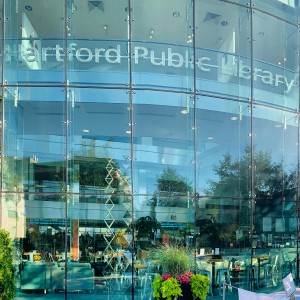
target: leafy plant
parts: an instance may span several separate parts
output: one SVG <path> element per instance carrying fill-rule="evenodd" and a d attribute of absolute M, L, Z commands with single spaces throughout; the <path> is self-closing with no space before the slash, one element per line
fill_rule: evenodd
<path fill-rule="evenodd" d="M 206 299 L 208 291 L 209 291 L 210 283 L 210 282 L 207 276 L 202 275 L 198 274 L 194 274 L 190 276 L 190 283 L 193 296 L 193 298 L 194 300 L 198 298 L 202 299 Z"/>
<path fill-rule="evenodd" d="M 157 262 L 162 268 L 163 273 L 166 273 L 171 275 L 171 277 L 177 277 L 183 274 L 188 270 L 190 269 L 193 264 L 193 259 L 188 254 L 185 249 L 180 247 L 174 246 L 164 246 L 155 250 L 154 257 Z"/>
<path fill-rule="evenodd" d="M 177 246 L 164 246 L 166 247 L 161 247 L 152 254 L 150 254 L 162 268 L 164 275 L 157 275 L 154 280 L 152 285 L 153 287 L 153 298 L 158 299 L 174 300 L 180 298 L 183 292 L 183 288 L 189 287 L 193 298 L 193 300 L 200 299 L 205 299 L 209 290 L 210 284 L 209 280 L 206 276 L 198 275 L 200 274 L 195 275 L 189 271 L 193 262 L 193 258 L 189 256 L 185 249 Z"/>
<path fill-rule="evenodd" d="M 162 297 L 167 299 L 168 300 L 176 299 L 179 297 L 177 296 L 182 296 L 182 291 L 180 285 L 180 284 L 177 279 L 176 279 L 172 277 L 162 282 L 161 289 L 162 293 Z"/>
<path fill-rule="evenodd" d="M 161 275 L 157 275 L 154 280 L 152 284 L 153 288 L 153 297 L 159 299 L 161 298 L 162 294 L 161 290 L 162 282 L 163 282 L 162 277 Z"/>
<path fill-rule="evenodd" d="M 14 299 L 15 293 L 15 280 L 13 262 L 13 249 L 10 238 L 9 234 L 10 233 L 3 229 L 0 229 L 0 300 L 10 300 Z"/>

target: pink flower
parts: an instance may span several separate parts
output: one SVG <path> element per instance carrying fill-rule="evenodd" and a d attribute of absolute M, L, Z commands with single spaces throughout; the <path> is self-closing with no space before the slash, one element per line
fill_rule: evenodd
<path fill-rule="evenodd" d="M 172 277 L 170 274 L 166 274 L 162 275 L 162 280 L 164 281 Z"/>
<path fill-rule="evenodd" d="M 187 271 L 183 274 L 190 277 L 190 276 L 194 274 L 190 271 Z"/>
<path fill-rule="evenodd" d="M 182 283 L 189 283 L 191 280 L 189 276 L 187 275 L 181 275 L 179 278 L 179 282 Z"/>

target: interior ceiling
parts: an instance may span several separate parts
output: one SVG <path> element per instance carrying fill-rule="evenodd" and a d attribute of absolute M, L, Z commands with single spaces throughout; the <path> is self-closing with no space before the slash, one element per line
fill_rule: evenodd
<path fill-rule="evenodd" d="M 193 12 L 189 1 L 159 0 L 144 0 L 142 1 L 132 1 L 132 34 L 133 40 L 141 40 L 147 42 L 158 42 L 191 46 L 187 43 L 191 38 L 192 18 Z M 246 8 L 239 7 L 225 2 L 205 0 L 196 5 L 196 46 L 209 49 L 231 52 L 228 48 L 234 30 L 236 37 L 235 51 L 243 56 L 250 56 L 249 30 L 250 22 L 249 16 Z M 128 3 L 124 0 L 93 0 L 87 1 L 75 0 L 67 5 L 70 21 L 67 29 L 70 39 L 115 39 L 128 40 Z M 257 12 L 254 16 L 254 54 L 257 58 L 276 64 L 284 58 L 282 56 L 294 58 L 298 46 L 296 36 L 297 29 L 283 25 L 283 22 L 264 14 Z M 19 24 L 21 24 L 22 12 L 26 14 L 40 38 L 59 38 L 64 36 L 64 0 L 19 0 L 18 7 Z M 275 44 L 271 51 L 265 51 L 266 46 L 271 44 Z M 276 40 L 273 38 L 276 31 Z"/>

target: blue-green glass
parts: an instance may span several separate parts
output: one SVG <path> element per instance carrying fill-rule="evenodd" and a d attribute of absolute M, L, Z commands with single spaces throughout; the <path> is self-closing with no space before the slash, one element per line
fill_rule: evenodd
<path fill-rule="evenodd" d="M 218 95 L 222 94 L 228 97 L 243 99 L 249 99 L 251 92 L 250 88 L 251 82 L 248 68 L 251 66 L 250 55 L 251 55 L 249 10 L 236 4 L 213 0 L 196 1 L 196 21 L 195 39 L 196 55 L 195 67 L 196 69 L 196 91 L 212 95 Z"/>
<path fill-rule="evenodd" d="M 170 0 L 161 2 L 158 10 L 156 2 L 145 0 L 142 6 L 139 1 L 131 1 L 132 27 L 132 53 L 131 64 L 133 73 L 132 76 L 134 87 L 151 88 L 167 90 L 188 91 L 194 88 L 193 73 L 193 6 L 191 1 L 181 0 L 175 2 Z"/>
<path fill-rule="evenodd" d="M 194 129 L 193 131 L 194 121 L 193 96 L 188 94 L 178 94 L 162 92 L 138 91 L 134 95 L 133 122 L 134 124 L 132 134 L 133 134 L 134 168 L 134 193 L 145 194 L 153 194 L 186 196 L 192 194 L 194 190 Z"/>
<path fill-rule="evenodd" d="M 70 84 L 95 86 L 118 87 L 122 86 L 125 87 L 129 84 L 128 44 L 129 30 L 129 22 L 127 10 L 128 4 L 126 0 L 116 0 L 110 1 L 106 0 L 99 2 L 91 1 L 84 3 L 80 1 L 69 1 L 68 2 L 67 39 L 68 67 L 68 76 Z"/>
<path fill-rule="evenodd" d="M 256 10 L 257 9 L 261 10 L 277 18 L 279 18 L 287 21 L 296 25 L 299 19 L 299 1 L 295 0 L 271 0 L 267 1 L 261 0 L 252 0 L 252 8 Z M 263 26 L 264 30 L 267 27 Z"/>
<path fill-rule="evenodd" d="M 283 107 L 289 109 L 298 110 L 299 104 L 298 74 L 299 56 L 298 52 L 299 44 L 299 28 L 295 26 L 267 14 L 258 11 L 253 14 L 253 93 L 253 97 L 256 101 L 270 104 L 277 107 Z M 273 35 L 274 31 L 276 32 L 276 40 Z"/>
<path fill-rule="evenodd" d="M 196 121 L 197 125 L 196 148 L 196 169 L 197 191 L 200 195 L 212 196 L 245 198 L 249 196 L 250 188 L 249 158 L 250 156 L 250 112 L 247 103 L 200 96 L 197 98 L 196 107 Z"/>
<path fill-rule="evenodd" d="M 60 192 L 65 189 L 66 156 L 65 147 L 65 133 L 66 127 L 65 118 L 64 93 L 61 89 L 55 88 L 49 88 L 46 94 L 43 88 L 18 88 L 5 88 L 6 92 L 4 98 L 5 118 L 4 141 L 5 141 L 4 152 L 5 158 L 3 167 L 8 169 L 3 178 L 3 183 L 6 190 L 11 191 L 42 192 Z"/>
<path fill-rule="evenodd" d="M 5 38 L 5 70 L 4 75 L 5 81 L 9 84 L 20 84 L 24 85 L 35 84 L 61 84 L 64 79 L 65 54 L 63 41 L 64 33 L 64 0 L 42 1 L 35 1 L 32 3 L 22 0 L 18 1 L 14 0 L 5 2 L 6 23 Z"/>

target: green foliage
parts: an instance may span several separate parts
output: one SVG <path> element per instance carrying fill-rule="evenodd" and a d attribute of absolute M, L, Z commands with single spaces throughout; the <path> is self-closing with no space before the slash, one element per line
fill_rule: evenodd
<path fill-rule="evenodd" d="M 188 270 L 190 269 L 193 264 L 193 262 L 192 258 L 191 258 L 183 247 L 171 246 L 163 246 L 155 250 L 155 252 L 153 255 L 157 262 L 162 268 L 163 272 L 169 274 L 173 277 L 179 276 L 183 274 Z"/>
<path fill-rule="evenodd" d="M 0 300 L 10 300 L 14 299 L 15 293 L 15 280 L 13 262 L 13 249 L 9 235 L 10 233 L 3 229 L 0 229 Z"/>
<path fill-rule="evenodd" d="M 163 280 L 162 281 L 162 276 L 158 275 L 157 275 L 154 280 L 152 284 L 153 288 L 153 297 L 157 299 L 160 299 L 162 295 L 161 289 Z"/>
<path fill-rule="evenodd" d="M 193 296 L 193 298 L 194 300 L 199 298 L 200 299 L 206 299 L 208 291 L 209 291 L 210 283 L 210 282 L 207 276 L 206 276 L 198 274 L 194 275 L 191 275 L 190 277 L 191 281 L 190 283 Z"/>
<path fill-rule="evenodd" d="M 161 192 L 176 193 L 187 194 L 188 192 L 192 193 L 192 188 L 190 183 L 188 182 L 186 178 L 178 174 L 177 175 L 177 171 L 173 169 L 168 167 L 168 168 L 164 170 L 162 175 L 160 175 L 157 179 L 157 191 Z"/>
<path fill-rule="evenodd" d="M 147 217 L 142 217 L 137 220 L 135 225 L 136 225 L 137 234 L 137 238 L 143 237 L 147 237 L 151 238 L 151 236 L 156 230 L 160 228 L 160 224 L 154 217 L 153 219 L 149 216 L 145 216 Z"/>
<path fill-rule="evenodd" d="M 180 283 L 174 278 L 170 278 L 162 282 L 162 288 L 161 286 L 162 293 L 162 297 L 167 299 L 168 300 L 176 299 L 179 297 L 177 296 L 182 296 L 182 291 L 180 285 Z"/>

